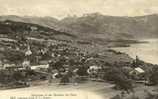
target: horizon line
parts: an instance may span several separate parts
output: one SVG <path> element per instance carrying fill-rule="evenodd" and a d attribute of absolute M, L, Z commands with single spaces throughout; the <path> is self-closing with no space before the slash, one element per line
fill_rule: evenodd
<path fill-rule="evenodd" d="M 79 18 L 82 17 L 94 14 L 98 15 L 97 14 L 99 15 L 113 17 L 122 17 L 126 18 L 124 17 L 129 18 L 142 17 L 154 15 L 158 15 L 158 13 L 154 13 L 142 15 L 137 15 L 133 16 L 121 15 L 123 16 L 119 15 L 108 15 L 97 12 L 93 12 L 95 13 L 85 13 L 81 15 L 75 15 L 77 14 L 71 15 L 67 15 L 62 17 L 48 16 L 49 15 L 43 16 L 29 15 L 23 15 L 9 14 L 0 15 L 0 17 L 5 16 L 9 16 L 22 17 L 29 17 L 27 18 L 31 17 L 35 17 L 42 18 L 46 17 L 53 18 L 57 20 L 62 20 L 66 18 L 73 17 Z"/>

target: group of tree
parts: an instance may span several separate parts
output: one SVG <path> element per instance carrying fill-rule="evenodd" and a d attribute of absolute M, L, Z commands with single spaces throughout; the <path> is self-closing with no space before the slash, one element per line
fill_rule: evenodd
<path fill-rule="evenodd" d="M 133 87 L 132 80 L 128 78 L 124 72 L 123 72 L 121 68 L 115 67 L 111 67 L 113 68 L 108 68 L 110 69 L 106 71 L 104 77 L 104 79 L 111 82 L 115 84 L 115 88 L 117 89 L 121 89 L 127 92 L 131 92 L 129 91 L 133 92 Z"/>

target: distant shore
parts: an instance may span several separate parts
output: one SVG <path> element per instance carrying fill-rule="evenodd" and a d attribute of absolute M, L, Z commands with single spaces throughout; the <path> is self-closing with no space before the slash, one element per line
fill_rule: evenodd
<path fill-rule="evenodd" d="M 111 45 L 107 47 L 113 47 L 111 48 L 120 47 L 130 47 L 131 44 L 135 44 L 146 43 L 150 43 L 148 41 L 136 40 L 132 39 L 134 40 L 124 40 L 118 39 L 120 40 L 111 40 L 107 41 L 112 44 Z"/>

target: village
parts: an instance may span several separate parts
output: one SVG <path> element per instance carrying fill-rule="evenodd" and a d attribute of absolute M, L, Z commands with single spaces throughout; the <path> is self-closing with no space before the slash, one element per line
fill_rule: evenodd
<path fill-rule="evenodd" d="M 133 90 L 133 81 L 136 83 L 143 83 L 147 85 L 153 85 L 157 83 L 150 82 L 150 72 L 152 72 L 152 65 L 150 70 L 144 65 L 147 65 L 136 56 L 136 57 L 137 58 L 130 62 L 115 62 L 112 64 L 104 61 L 104 55 L 95 53 L 89 53 L 87 52 L 71 46 L 66 43 L 67 42 L 52 40 L 44 40 L 44 41 L 31 38 L 22 38 L 25 40 L 19 40 L 21 41 L 20 45 L 15 45 L 15 44 L 7 49 L 15 49 L 16 51 L 20 51 L 19 55 L 11 57 L 11 55 L 8 56 L 12 58 L 10 63 L 7 59 L 5 59 L 1 60 L 1 69 L 0 71 L 1 75 L 0 79 L 1 89 L 24 87 L 28 87 L 31 86 L 31 82 L 48 80 L 48 83 L 53 83 L 54 79 L 61 79 L 57 82 L 62 85 L 70 84 L 74 84 L 76 85 L 80 83 L 85 80 L 97 81 L 101 81 L 103 82 L 108 81 L 111 83 L 115 83 L 119 85 L 115 87 L 117 88 L 115 89 L 122 89 L 128 92 Z M 107 50 L 112 53 L 121 54 L 116 52 L 112 50 Z M 126 85 L 122 85 L 120 84 L 125 84 L 126 82 L 127 86 Z M 8 41 L 11 42 L 15 42 L 13 41 Z M 21 58 L 16 58 L 19 57 Z"/>
<path fill-rule="evenodd" d="M 97 44 L 81 41 L 74 42 L 76 41 L 61 40 L 53 38 L 50 39 L 49 36 L 39 35 L 44 37 L 43 38 L 36 36 L 32 33 L 38 33 L 38 32 L 42 34 L 43 32 L 47 34 L 47 32 L 43 31 L 39 31 L 36 26 L 30 26 L 30 32 L 26 31 L 20 34 L 12 34 L 15 36 L 5 35 L 0 35 L 0 47 L 1 45 L 0 52 L 0 57 L 1 55 L 0 62 L 0 90 L 14 89 L 19 88 L 29 88 L 33 87 L 37 85 L 39 86 L 45 84 L 52 86 L 66 86 L 70 85 L 75 86 L 79 86 L 82 84 L 90 83 L 91 84 L 95 83 L 100 84 L 110 84 L 110 88 L 116 90 L 120 91 L 120 95 L 113 99 L 123 99 L 124 95 L 125 95 L 137 92 L 136 88 L 139 88 L 139 86 L 155 86 L 158 84 L 157 69 L 158 71 L 157 65 L 150 64 L 143 61 L 137 56 L 133 59 L 128 56 L 127 54 L 115 51 L 111 48 L 99 46 Z M 10 22 L 6 21 L 5 25 L 10 25 Z M 56 83 L 58 85 L 52 85 Z M 102 49 L 101 51 L 98 49 Z M 48 32 L 49 35 L 49 29 Z"/>

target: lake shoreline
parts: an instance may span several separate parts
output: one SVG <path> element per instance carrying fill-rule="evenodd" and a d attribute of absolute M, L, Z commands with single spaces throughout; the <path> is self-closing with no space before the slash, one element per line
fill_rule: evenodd
<path fill-rule="evenodd" d="M 111 47 L 111 49 L 116 51 L 128 54 L 130 57 L 135 58 L 137 56 L 139 57 L 144 61 L 148 63 L 149 63 L 153 64 L 158 65 L 158 63 L 156 59 L 158 50 L 157 49 L 157 45 L 156 45 L 158 41 L 157 39 L 145 39 L 147 40 L 143 39 L 145 40 L 141 40 L 137 43 L 132 43 L 128 45 L 130 46 L 117 46 Z"/>
<path fill-rule="evenodd" d="M 112 43 L 112 46 L 107 46 L 110 48 L 124 47 L 129 47 L 133 44 L 138 44 L 151 43 L 149 41 L 141 40 L 136 40 L 132 39 L 134 40 L 112 40 L 107 42 Z"/>

